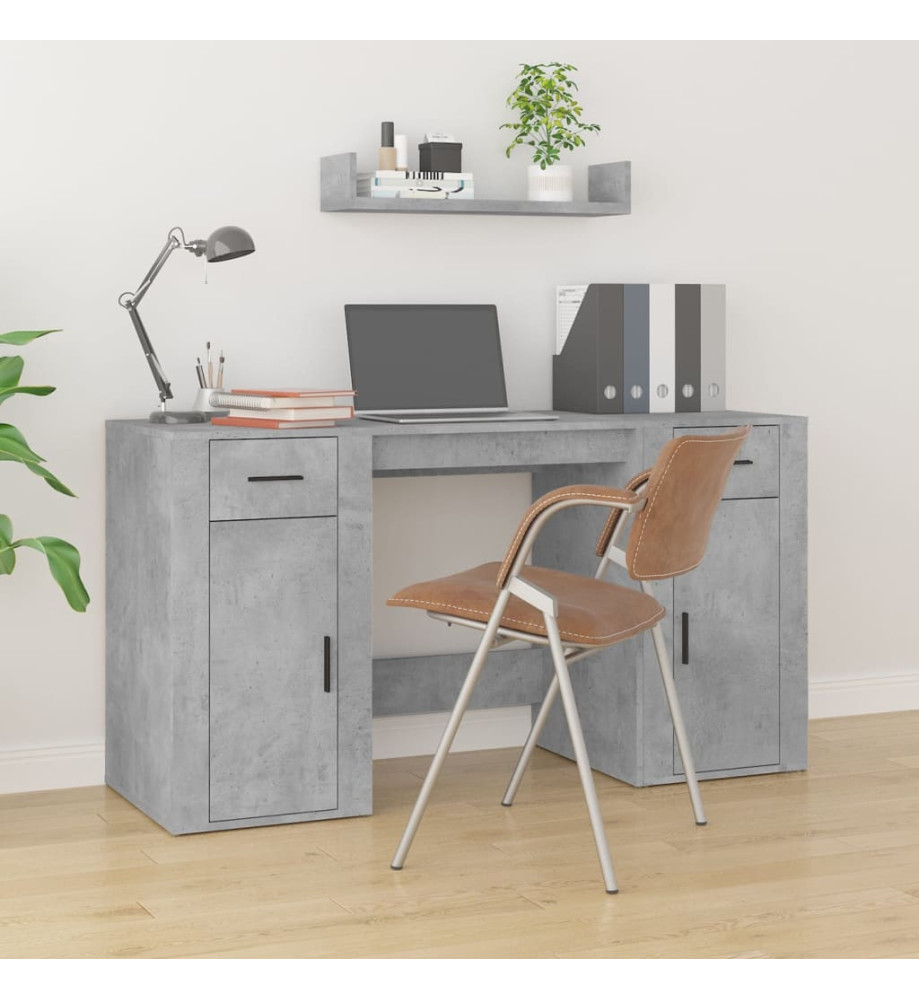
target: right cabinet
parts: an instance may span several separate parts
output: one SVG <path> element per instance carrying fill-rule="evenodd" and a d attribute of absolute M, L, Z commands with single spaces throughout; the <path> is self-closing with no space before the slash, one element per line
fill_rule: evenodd
<path fill-rule="evenodd" d="M 685 435 L 717 434 L 746 423 L 754 425 L 733 468 L 713 523 L 706 556 L 698 568 L 676 578 L 651 585 L 653 594 L 669 611 L 662 623 L 697 771 L 702 779 L 802 769 L 806 766 L 807 707 L 806 492 L 806 421 L 791 416 L 768 419 L 753 414 L 701 415 L 648 418 L 642 425 L 642 467 L 650 468 L 667 440 Z M 652 641 L 648 635 L 639 640 L 629 640 L 588 658 L 571 670 L 592 767 L 636 786 L 680 782 L 684 776 Z M 564 718 L 555 708 L 539 745 L 566 756 L 572 756 Z M 593 570 L 587 562 L 577 562 L 562 545 L 538 550 L 533 561 L 581 573 Z M 607 478 L 610 485 L 622 485 L 638 469 L 614 468 Z M 593 469 L 579 468 L 567 481 L 597 481 Z M 611 569 L 609 579 L 636 587 L 623 570 Z M 591 531 L 586 519 L 580 537 L 593 539 L 603 515 Z"/>
<path fill-rule="evenodd" d="M 670 608 L 664 629 L 669 633 L 674 675 L 699 775 L 708 778 L 801 769 L 806 765 L 806 445 L 802 423 L 754 425 L 733 469 L 714 520 L 706 557 L 698 568 L 659 587 L 656 596 Z M 636 777 L 641 785 L 683 780 L 684 771 L 663 696 L 653 647 L 645 640 L 641 655 L 640 714 L 645 735 Z M 722 433 L 727 427 L 678 425 L 667 436 Z"/>
<path fill-rule="evenodd" d="M 674 671 L 679 697 L 692 738 L 695 766 L 699 773 L 778 764 L 780 755 L 779 544 L 777 498 L 722 500 L 713 524 L 711 540 L 705 560 L 695 571 L 673 580 Z M 682 763 L 674 741 L 673 758 L 674 774 L 683 774 Z"/>

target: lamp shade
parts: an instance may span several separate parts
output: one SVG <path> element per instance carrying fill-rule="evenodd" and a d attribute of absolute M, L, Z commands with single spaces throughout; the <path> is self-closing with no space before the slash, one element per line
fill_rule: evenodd
<path fill-rule="evenodd" d="M 207 239 L 205 254 L 208 262 L 219 262 L 229 260 L 252 253 L 255 249 L 254 242 L 248 232 L 241 228 L 232 226 L 225 226 L 214 231 Z"/>

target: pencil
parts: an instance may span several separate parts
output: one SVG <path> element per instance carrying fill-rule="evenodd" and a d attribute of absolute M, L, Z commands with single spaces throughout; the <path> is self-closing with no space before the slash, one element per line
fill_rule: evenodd
<path fill-rule="evenodd" d="M 219 362 L 217 378 L 217 388 L 223 388 L 223 378 L 225 358 L 222 349 L 219 358 Z"/>
<path fill-rule="evenodd" d="M 214 384 L 213 379 L 213 364 L 210 357 L 211 343 L 209 340 L 206 344 L 207 352 L 207 358 L 208 378 L 207 383 L 208 387 L 213 387 Z"/>

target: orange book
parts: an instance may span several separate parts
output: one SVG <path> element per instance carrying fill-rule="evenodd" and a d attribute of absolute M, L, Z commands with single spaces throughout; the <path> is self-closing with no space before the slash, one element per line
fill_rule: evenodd
<path fill-rule="evenodd" d="M 227 391 L 235 393 L 274 397 L 346 396 L 353 396 L 357 393 L 352 389 L 261 389 L 235 388 Z"/>
<path fill-rule="evenodd" d="M 334 420 L 283 420 L 265 419 L 254 417 L 227 417 L 215 417 L 210 420 L 211 424 L 244 427 L 252 427 L 266 429 L 289 429 L 319 427 L 331 427 L 336 425 Z"/>
<path fill-rule="evenodd" d="M 353 398 L 356 393 L 352 390 L 215 390 L 211 396 L 211 405 L 216 408 L 243 408 L 250 410 L 303 409 L 335 405 L 337 397 Z"/>
<path fill-rule="evenodd" d="M 347 420 L 353 417 L 354 412 L 352 405 L 306 407 L 298 408 L 286 408 L 254 409 L 247 407 L 240 407 L 228 406 L 224 404 L 219 409 L 228 411 L 220 415 L 229 417 L 263 419 L 285 421 L 298 420 Z"/>

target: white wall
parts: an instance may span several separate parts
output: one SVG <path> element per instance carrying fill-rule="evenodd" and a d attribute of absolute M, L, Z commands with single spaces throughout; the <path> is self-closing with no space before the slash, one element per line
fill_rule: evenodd
<path fill-rule="evenodd" d="M 341 304 L 348 301 L 495 301 L 501 317 L 512 406 L 549 406 L 554 285 L 574 281 L 724 281 L 729 287 L 728 405 L 810 416 L 810 660 L 815 712 L 919 707 L 919 671 L 914 634 L 914 448 L 918 319 L 919 49 L 915 43 L 5 43 L 0 46 L 0 328 L 63 327 L 65 331 L 25 349 L 29 379 L 61 387 L 50 399 L 16 399 L 3 410 L 81 499 L 68 501 L 18 467 L 0 467 L 0 506 L 22 534 L 59 534 L 79 545 L 93 602 L 86 616 L 71 614 L 34 553 L 24 553 L 13 578 L 0 578 L 0 774 L 63 745 L 71 762 L 91 754 L 103 739 L 104 560 L 103 427 L 105 419 L 145 415 L 155 401 L 152 382 L 117 295 L 135 287 L 174 224 L 194 237 L 231 222 L 251 230 L 259 250 L 252 258 L 209 269 L 185 254 L 170 262 L 144 304 L 145 320 L 182 403 L 193 395 L 193 361 L 208 338 L 229 356 L 229 383 L 335 383 L 348 379 Z M 504 105 L 518 62 L 553 59 L 577 64 L 586 118 L 602 123 L 603 133 L 571 159 L 584 181 L 587 163 L 629 158 L 633 164 L 633 214 L 627 218 L 567 219 L 335 215 L 318 212 L 319 156 L 356 149 L 362 168 L 371 166 L 381 119 L 392 119 L 414 146 L 429 127 L 455 131 L 481 196 L 523 196 L 526 155 L 505 159 Z M 377 550 L 380 588 L 466 564 L 469 542 L 453 529 L 430 548 L 417 541 L 404 557 L 396 544 L 407 502 L 427 516 L 436 497 L 451 524 L 471 521 L 500 548 L 528 493 L 525 476 L 378 483 Z M 420 618 L 377 609 L 377 649 L 388 654 L 444 641 L 418 632 Z"/>

